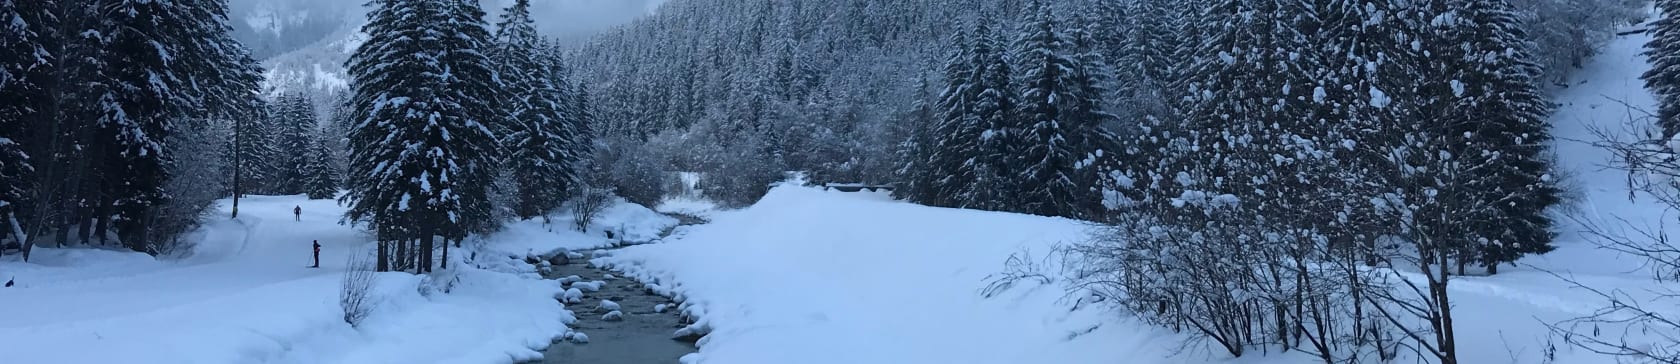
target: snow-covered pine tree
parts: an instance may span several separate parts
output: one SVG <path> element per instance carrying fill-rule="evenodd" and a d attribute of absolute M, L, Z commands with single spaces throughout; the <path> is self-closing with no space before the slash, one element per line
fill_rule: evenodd
<path fill-rule="evenodd" d="M 368 22 L 361 30 L 369 37 L 349 58 L 345 67 L 351 79 L 352 98 L 351 129 L 349 135 L 351 151 L 347 185 L 349 192 L 340 198 L 348 207 L 346 219 L 369 223 L 376 233 L 379 243 L 377 269 L 383 271 L 402 269 L 409 263 L 395 251 L 405 250 L 409 242 L 420 237 L 411 228 L 425 221 L 417 212 L 430 201 L 423 198 L 417 181 L 422 176 L 422 156 L 412 152 L 429 150 L 424 133 L 439 126 L 430 116 L 437 112 L 435 100 L 439 92 L 436 77 L 443 70 L 436 68 L 435 35 L 427 34 L 425 27 L 437 18 L 427 13 L 437 11 L 420 5 L 418 0 L 377 0 L 370 3 Z"/>
<path fill-rule="evenodd" d="M 0 236 L 10 236 L 21 242 L 27 236 L 19 215 L 25 212 L 26 204 L 36 192 L 30 154 L 23 142 L 48 143 L 38 135 L 51 135 L 47 124 L 53 122 L 48 116 L 50 82 L 57 57 L 55 53 L 57 19 L 52 11 L 57 5 L 57 1 L 9 1 L 0 3 L 0 100 L 7 100 L 0 103 Z"/>
<path fill-rule="evenodd" d="M 275 180 L 276 161 L 280 155 L 276 140 L 278 135 L 273 130 L 273 118 L 268 103 L 259 99 L 252 115 L 235 118 L 232 127 L 228 129 L 232 135 L 227 135 L 225 147 L 228 151 L 229 165 L 236 180 L 230 187 L 236 189 L 230 193 L 243 194 L 269 192 Z"/>
<path fill-rule="evenodd" d="M 1098 217 L 1104 208 L 1100 192 L 1104 186 L 1103 176 L 1117 172 L 1123 174 L 1129 169 L 1123 163 L 1139 163 L 1136 159 L 1124 156 L 1119 139 L 1110 129 L 1119 122 L 1117 117 L 1108 111 L 1112 96 L 1115 77 L 1111 67 L 1086 28 L 1077 28 L 1073 36 L 1072 52 L 1076 67 L 1071 70 L 1073 83 L 1068 85 L 1074 98 L 1070 102 L 1063 105 L 1066 119 L 1072 123 L 1068 125 L 1070 149 L 1083 158 L 1075 163 L 1077 194 L 1073 205 L 1066 207 L 1076 214 L 1072 217 L 1091 219 Z"/>
<path fill-rule="evenodd" d="M 304 193 L 311 199 L 331 199 L 335 197 L 339 189 L 339 178 L 332 166 L 333 155 L 327 141 L 330 137 L 323 129 L 312 134 L 311 147 L 307 150 L 308 162 L 304 167 L 305 176 Z"/>
<path fill-rule="evenodd" d="M 930 186 L 931 194 L 914 199 L 919 203 L 935 206 L 953 207 L 958 206 L 967 199 L 963 194 L 974 182 L 975 177 L 970 162 L 978 152 L 979 124 L 973 113 L 973 104 L 977 98 L 977 89 L 972 83 L 972 76 L 978 68 L 971 62 L 974 58 L 973 45 L 963 31 L 952 34 L 951 50 L 943 66 L 945 83 L 938 105 L 938 119 L 933 128 L 933 149 L 925 163 L 928 172 L 923 175 L 930 179 L 923 183 Z"/>
<path fill-rule="evenodd" d="M 930 182 L 932 178 L 926 164 L 933 145 L 932 129 L 937 119 L 938 114 L 933 105 L 938 101 L 932 91 L 932 85 L 926 74 L 918 78 L 911 111 L 902 117 L 899 122 L 891 125 L 902 130 L 897 134 L 902 136 L 902 140 L 894 148 L 897 165 L 894 174 L 899 184 L 893 192 L 896 198 L 914 201 L 919 201 L 932 194 Z"/>
<path fill-rule="evenodd" d="M 1472 115 L 1479 119 L 1472 127 L 1486 148 L 1482 153 L 1490 164 L 1491 184 L 1479 190 L 1487 194 L 1481 200 L 1498 210 L 1478 235 L 1484 238 L 1477 260 L 1491 274 L 1497 273 L 1497 265 L 1512 262 L 1524 255 L 1550 252 L 1554 234 L 1548 208 L 1560 202 L 1559 189 L 1552 178 L 1548 116 L 1552 107 L 1538 84 L 1540 69 L 1533 61 L 1521 23 L 1508 0 L 1465 0 L 1461 10 L 1475 28 L 1470 44 L 1473 50 L 1466 59 L 1467 71 L 1463 78 L 1471 98 Z"/>
<path fill-rule="evenodd" d="M 106 145 L 100 156 L 101 175 L 92 181 L 100 184 L 98 191 L 116 218 L 113 222 L 123 243 L 137 251 L 148 251 L 155 241 L 149 230 L 156 208 L 167 196 L 163 188 L 171 155 L 164 138 L 173 130 L 175 121 L 192 116 L 193 110 L 201 110 L 202 100 L 191 74 L 204 58 L 216 57 L 191 44 L 208 21 L 198 3 L 133 0 L 104 0 L 93 3 L 103 21 L 93 22 L 99 46 L 106 54 L 101 75 L 109 86 L 91 89 L 97 100 L 96 132 L 91 143 Z"/>
<path fill-rule="evenodd" d="M 1645 46 L 1651 68 L 1644 73 L 1642 77 L 1648 90 L 1654 95 L 1658 102 L 1657 124 L 1663 131 L 1662 139 L 1666 141 L 1680 134 L 1680 0 L 1654 0 L 1658 18 L 1653 22 L 1650 31 L 1652 38 Z"/>
<path fill-rule="evenodd" d="M 1112 138 L 1101 130 L 1103 123 L 1113 118 L 1102 109 L 1101 64 L 1085 65 L 1081 61 L 1101 62 L 1101 57 L 1074 58 L 1070 55 L 1079 51 L 1067 33 L 1058 24 L 1050 8 L 1040 0 L 1030 0 L 1025 13 L 1028 18 L 1021 26 L 1013 51 L 1019 67 L 1020 123 L 1008 133 L 1018 133 L 1019 149 L 1008 151 L 1018 165 L 1002 172 L 1018 176 L 1019 211 L 1048 216 L 1084 217 L 1097 210 L 1101 200 L 1095 191 L 1097 173 L 1091 160 Z"/>
<path fill-rule="evenodd" d="M 530 17 L 528 0 L 518 0 L 504 12 L 495 35 L 496 50 L 493 54 L 506 97 L 503 105 L 509 112 L 501 142 L 507 153 L 504 166 L 510 169 L 517 190 L 514 211 L 516 216 L 522 219 L 544 216 L 560 206 L 568 194 L 578 187 L 575 183 L 578 179 L 574 163 L 578 160 L 566 146 L 575 142 L 567 121 L 563 110 L 567 109 L 565 93 L 553 83 L 558 79 L 551 73 L 557 71 L 547 64 L 539 48 L 540 41 Z"/>
<path fill-rule="evenodd" d="M 307 170 L 312 162 L 310 154 L 313 147 L 313 140 L 319 126 L 313 104 L 308 96 L 300 92 L 283 93 L 275 102 L 277 106 L 275 116 L 279 130 L 277 149 L 280 153 L 277 193 L 286 195 L 306 193 L 306 186 L 310 176 Z"/>
<path fill-rule="evenodd" d="M 1014 86 L 1015 70 L 1009 59 L 1010 48 L 1001 30 L 994 30 L 989 20 L 981 20 L 976 23 L 971 63 L 975 68 L 969 78 L 974 97 L 971 112 L 978 130 L 978 145 L 968 160 L 975 181 L 960 194 L 959 207 L 1001 211 L 1027 212 L 1030 204 L 1027 199 L 1022 173 L 1028 164 L 1023 155 L 1031 141 L 1027 140 L 1024 109 L 1022 95 Z M 982 18 L 992 18 L 984 14 Z"/>
<path fill-rule="evenodd" d="M 442 0 L 445 15 L 437 24 L 447 25 L 440 30 L 446 35 L 437 46 L 441 50 L 439 60 L 445 75 L 440 105 L 446 119 L 440 123 L 444 128 L 444 158 L 435 159 L 437 198 L 433 201 L 440 223 L 435 234 L 458 243 L 470 233 L 488 232 L 499 227 L 499 222 L 492 219 L 493 209 L 488 198 L 488 189 L 495 175 L 497 141 L 489 126 L 507 115 L 496 106 L 501 86 L 496 78 L 493 62 L 485 55 L 495 46 L 485 20 L 485 13 L 476 0 Z M 428 238 L 422 234 L 422 250 L 427 261 L 422 262 L 425 269 L 431 272 Z M 443 252 L 447 259 L 447 244 Z"/>

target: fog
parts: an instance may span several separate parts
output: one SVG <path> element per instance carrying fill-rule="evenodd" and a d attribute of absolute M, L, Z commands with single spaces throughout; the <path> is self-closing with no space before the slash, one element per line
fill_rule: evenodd
<path fill-rule="evenodd" d="M 308 46 L 318 41 L 353 29 L 365 20 L 364 0 L 230 0 L 230 13 L 236 36 L 253 49 L 260 59 Z M 665 0 L 532 0 L 532 11 L 539 31 L 557 37 L 577 39 L 609 27 L 627 22 L 648 13 Z M 501 11 L 515 0 L 483 0 L 483 5 L 489 14 L 487 21 L 493 24 Z"/>

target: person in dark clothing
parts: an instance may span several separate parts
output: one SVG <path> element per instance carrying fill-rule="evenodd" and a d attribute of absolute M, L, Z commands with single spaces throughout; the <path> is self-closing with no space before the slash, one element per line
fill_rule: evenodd
<path fill-rule="evenodd" d="M 312 268 L 319 268 L 319 261 L 320 257 L 319 257 L 321 246 L 316 239 L 313 243 L 313 259 L 314 263 Z"/>
<path fill-rule="evenodd" d="M 295 221 L 301 221 L 301 206 L 295 206 L 294 209 L 294 215 Z"/>

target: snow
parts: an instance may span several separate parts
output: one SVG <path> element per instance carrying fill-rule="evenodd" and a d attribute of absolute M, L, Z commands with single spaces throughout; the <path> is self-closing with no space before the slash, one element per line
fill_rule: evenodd
<path fill-rule="evenodd" d="M 0 322 L 0 337 L 8 363 L 230 363 L 241 362 L 320 363 L 444 362 L 457 363 L 499 363 L 540 358 L 540 351 L 574 318 L 552 299 L 562 292 L 558 282 L 536 279 L 532 266 L 504 257 L 481 254 L 469 264 L 465 253 L 453 252 L 450 268 L 426 277 L 394 272 L 377 274 L 371 315 L 357 328 L 344 323 L 338 301 L 340 281 L 349 257 L 372 251 L 371 237 L 361 229 L 337 224 L 344 211 L 331 200 L 305 200 L 302 196 L 252 197 L 241 200 L 240 219 L 229 219 L 229 201 L 223 201 L 209 216 L 207 225 L 191 235 L 198 247 L 190 256 L 159 260 L 144 254 L 87 247 L 37 247 L 30 262 L 21 262 L 16 254 L 0 257 L 0 277 L 15 279 L 16 287 L 0 288 L 0 312 L 13 312 Z M 322 244 L 321 269 L 308 268 L 312 240 Z M 292 206 L 303 207 L 302 222 L 293 222 Z M 488 241 L 479 243 L 495 249 L 501 243 Z"/>
<path fill-rule="evenodd" d="M 603 299 L 599 304 L 599 309 L 606 311 L 617 311 L 621 309 L 620 305 L 614 301 Z"/>
<path fill-rule="evenodd" d="M 696 331 L 712 333 L 700 344 L 699 363 L 1015 363 L 1030 362 L 1091 363 L 1123 358 L 1165 357 L 1170 350 L 1164 331 L 1128 322 L 1103 310 L 1069 310 L 1059 304 L 1060 287 L 1024 284 L 997 300 L 982 299 L 977 292 L 1008 255 L 1026 248 L 1042 252 L 1054 243 L 1081 240 L 1086 225 L 1072 220 L 927 207 L 847 193 L 784 185 L 774 189 L 754 207 L 718 214 L 712 223 L 694 228 L 687 236 L 659 244 L 628 247 L 595 262 L 623 269 L 630 277 L 672 288 L 682 299 L 678 309 L 700 318 L 696 325 L 673 335 Z M 1103 327 L 1069 340 L 1070 333 L 1086 331 L 1094 324 Z M 997 345 L 1000 335 L 1008 337 L 1009 345 Z"/>
<path fill-rule="evenodd" d="M 507 255 L 524 256 L 528 254 L 542 254 L 561 249 L 572 251 L 585 250 L 613 246 L 616 242 L 606 237 L 605 231 L 613 229 L 622 241 L 642 242 L 657 239 L 661 232 L 679 224 L 676 219 L 661 214 L 645 207 L 627 202 L 616 197 L 614 202 L 593 220 L 586 232 L 574 230 L 574 216 L 569 210 L 551 214 L 551 222 L 545 225 L 540 218 L 516 222 L 507 226 L 503 230 L 488 237 L 492 241 L 498 241 L 497 245 L 486 247 L 489 252 Z M 570 258 L 582 258 L 582 255 L 569 254 Z"/>
<path fill-rule="evenodd" d="M 577 282 L 570 284 L 571 289 L 579 289 L 585 292 L 595 292 L 601 290 L 606 283 L 602 281 L 592 281 L 590 282 Z"/>
<path fill-rule="evenodd" d="M 568 304 L 581 303 L 583 300 L 583 291 L 577 288 L 569 288 L 563 292 L 560 298 L 562 302 Z"/>
<path fill-rule="evenodd" d="M 676 309 L 698 320 L 672 336 L 705 333 L 699 352 L 683 358 L 684 363 L 1113 363 L 1234 363 L 1307 364 L 1321 361 L 1299 352 L 1231 358 L 1203 344 L 1183 345 L 1184 335 L 1137 322 L 1105 303 L 1073 307 L 1058 267 L 1046 267 L 1050 282 L 1026 281 L 991 299 L 978 294 L 1011 254 L 1027 252 L 1040 259 L 1057 244 L 1081 241 L 1090 227 L 1083 223 L 1064 219 L 921 206 L 858 195 L 785 185 L 774 189 L 756 205 L 742 210 L 715 212 L 712 220 L 662 244 L 629 247 L 593 262 L 619 269 L 682 302 Z M 1595 129 L 1625 130 L 1633 114 L 1622 103 L 1644 110 L 1656 109 L 1638 77 L 1647 67 L 1639 52 L 1648 35 L 1617 38 L 1572 78 L 1571 86 L 1552 91 L 1561 105 L 1552 118 L 1560 181 L 1573 191 L 1569 208 L 1559 210 L 1557 251 L 1525 258 L 1494 276 L 1456 277 L 1451 286 L 1460 363 L 1618 363 L 1615 359 L 1570 346 L 1551 334 L 1545 325 L 1588 314 L 1609 303 L 1552 275 L 1566 275 L 1596 289 L 1624 292 L 1636 300 L 1651 300 L 1656 289 L 1680 288 L 1652 281 L 1638 259 L 1595 248 L 1564 210 L 1574 210 L 1587 222 L 1608 222 L 1624 217 L 1638 226 L 1674 226 L 1671 215 L 1645 195 L 1629 200 L 1623 173 L 1601 168 L 1614 156 L 1592 145 Z M 1234 197 L 1200 195 L 1183 197 L 1216 204 L 1236 204 Z M 1197 181 L 1182 173 L 1174 181 L 1189 187 Z M 1373 100 L 1387 100 L 1380 90 L 1371 89 Z M 1632 331 L 1647 338 L 1669 333 Z"/>

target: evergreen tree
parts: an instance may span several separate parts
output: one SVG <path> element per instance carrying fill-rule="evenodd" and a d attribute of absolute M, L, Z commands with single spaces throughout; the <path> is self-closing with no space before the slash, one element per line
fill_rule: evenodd
<path fill-rule="evenodd" d="M 977 23 L 971 63 L 975 67 L 969 79 L 971 87 L 976 91 L 972 112 L 979 131 L 978 148 L 968 157 L 976 180 L 961 193 L 960 207 L 1002 211 L 1027 211 L 1022 179 L 1025 166 L 1022 153 L 1026 152 L 1026 140 L 1021 96 L 1012 83 L 1015 71 L 1008 59 L 1009 48 L 1001 32 L 993 30 L 987 21 Z"/>
<path fill-rule="evenodd" d="M 331 199 L 335 197 L 339 189 L 338 176 L 332 168 L 332 152 L 327 144 L 327 135 L 323 130 L 313 134 L 311 146 L 307 151 L 309 163 L 304 168 L 306 175 L 304 192 L 311 199 Z"/>
<path fill-rule="evenodd" d="M 414 260 L 417 272 L 431 272 L 436 235 L 456 242 L 472 232 L 486 231 L 495 226 L 486 191 L 494 174 L 496 141 L 488 126 L 505 117 L 493 108 L 499 87 L 487 54 L 491 40 L 475 0 L 391 0 L 375 2 L 364 30 L 370 37 L 348 60 L 355 96 L 350 193 L 345 196 L 351 220 L 369 220 L 376 228 L 382 241 L 419 241 L 416 252 L 399 258 Z M 408 245 L 397 244 L 401 256 Z"/>
<path fill-rule="evenodd" d="M 57 6 L 57 1 L 20 2 L 0 2 L 0 100 L 7 100 L 0 103 L 0 236 L 11 236 L 21 240 L 24 232 L 17 215 L 27 213 L 24 205 L 34 194 L 32 161 L 24 142 L 46 142 L 37 136 L 48 124 L 49 91 L 53 66 L 57 57 L 54 53 L 57 20 L 52 11 Z"/>
<path fill-rule="evenodd" d="M 1018 127 L 1020 149 L 1006 152 L 1017 158 L 1018 168 L 1003 170 L 1008 175 L 1019 175 L 1019 211 L 1048 216 L 1082 217 L 1097 210 L 1101 201 L 1095 191 L 1096 177 L 1094 158 L 1112 142 L 1112 137 L 1100 128 L 1113 117 L 1102 110 L 1104 87 L 1101 57 L 1095 55 L 1087 43 L 1082 50 L 1058 25 L 1050 9 L 1039 0 L 1032 0 L 1027 7 L 1028 20 L 1023 23 L 1014 51 L 1021 70 L 1020 80 L 1021 120 Z"/>
<path fill-rule="evenodd" d="M 431 175 L 421 169 L 431 164 L 419 152 L 437 148 L 427 134 L 439 134 L 441 125 L 431 116 L 439 113 L 435 100 L 440 92 L 437 77 L 443 71 L 437 67 L 436 36 L 426 31 L 426 26 L 441 17 L 431 14 L 439 10 L 416 0 L 377 0 L 370 3 L 368 22 L 361 30 L 369 36 L 347 62 L 346 68 L 352 80 L 352 106 L 350 139 L 351 153 L 347 186 L 350 191 L 340 200 L 348 207 L 347 218 L 353 221 L 366 221 L 373 227 L 380 241 L 377 268 L 382 271 L 407 267 L 406 257 L 396 254 L 420 234 L 410 229 L 429 222 L 419 211 L 432 202 L 428 199 L 435 186 L 427 186 L 423 192 L 419 181 L 431 182 Z M 448 157 L 429 151 L 426 156 Z"/>
<path fill-rule="evenodd" d="M 553 82 L 563 79 L 551 74 L 557 70 L 547 64 L 539 48 L 539 40 L 530 17 L 528 0 L 519 0 L 503 13 L 496 35 L 495 60 L 507 98 L 503 106 L 510 111 L 502 143 L 508 153 L 506 161 L 517 189 L 515 215 L 524 219 L 542 216 L 559 207 L 566 195 L 576 189 L 578 180 L 575 164 L 579 159 L 567 146 L 576 142 L 570 123 L 565 118 L 577 116 L 562 114 L 569 107 L 563 97 L 568 95 Z"/>
<path fill-rule="evenodd" d="M 1645 46 L 1647 50 L 1644 54 L 1648 57 L 1651 68 L 1644 73 L 1642 78 L 1645 82 L 1645 86 L 1656 97 L 1659 107 L 1657 117 L 1665 140 L 1674 138 L 1680 131 L 1680 0 L 1654 0 L 1655 6 L 1658 11 L 1658 19 L 1653 22 L 1650 31 L 1652 38 Z"/>
<path fill-rule="evenodd" d="M 204 54 L 191 43 L 200 32 L 194 28 L 209 20 L 189 2 L 169 2 L 134 0 L 101 0 L 94 4 L 101 17 L 92 30 L 99 34 L 97 47 L 108 53 L 99 69 L 105 71 L 89 79 L 102 79 L 106 82 L 89 82 L 95 87 L 87 90 L 96 100 L 94 143 L 105 144 L 99 160 L 100 177 L 90 180 L 98 182 L 97 192 L 105 199 L 101 202 L 112 207 L 114 223 L 123 242 L 137 251 L 147 251 L 154 242 L 148 231 L 156 207 L 167 198 L 163 186 L 171 156 L 164 138 L 175 128 L 174 123 L 202 106 L 190 73 L 193 66 L 201 66 L 194 57 L 212 58 L 216 55 Z"/>
<path fill-rule="evenodd" d="M 977 154 L 980 129 L 979 122 L 973 113 L 973 104 L 976 100 L 978 91 L 971 82 L 977 67 L 972 63 L 976 53 L 967 37 L 961 31 L 952 35 L 952 49 L 944 65 L 945 86 L 938 104 L 939 119 L 933 128 L 934 148 L 927 161 L 929 173 L 925 174 L 930 180 L 924 183 L 931 187 L 932 194 L 916 200 L 921 203 L 936 206 L 955 207 L 968 199 L 963 195 L 974 182 L 975 175 L 972 169 L 972 157 Z"/>
<path fill-rule="evenodd" d="M 283 93 L 276 101 L 278 108 L 274 114 L 279 127 L 278 148 L 280 154 L 277 193 L 288 195 L 305 193 L 310 176 L 309 172 L 315 135 L 319 126 L 313 104 L 304 93 Z"/>
<path fill-rule="evenodd" d="M 274 130 L 277 118 L 272 116 L 272 108 L 259 99 L 256 112 L 249 116 L 237 118 L 229 131 L 236 135 L 229 135 L 226 140 L 229 159 L 228 164 L 238 175 L 238 191 L 233 192 L 242 194 L 271 192 L 276 184 L 278 167 L 278 162 L 282 155 L 277 147 L 280 133 Z"/>
<path fill-rule="evenodd" d="M 897 198 L 915 201 L 921 201 L 932 195 L 931 177 L 925 163 L 931 157 L 933 142 L 932 130 L 938 114 L 933 105 L 937 101 L 934 97 L 929 79 L 924 75 L 917 80 L 914 106 L 908 114 L 901 118 L 902 122 L 891 124 L 901 130 L 897 134 L 903 139 L 894 147 L 898 163 L 894 173 L 900 183 L 893 192 Z"/>
<path fill-rule="evenodd" d="M 1482 238 L 1478 261 L 1491 273 L 1496 273 L 1498 264 L 1513 262 L 1523 255 L 1545 253 L 1552 250 L 1551 241 L 1554 235 L 1548 209 L 1560 201 L 1558 188 L 1551 176 L 1551 165 L 1548 146 L 1551 142 L 1547 118 L 1551 107 L 1537 81 L 1540 71 L 1529 52 L 1520 22 L 1508 0 L 1465 0 L 1461 11 L 1474 28 L 1470 42 L 1471 51 L 1465 60 L 1466 72 L 1463 79 L 1472 116 L 1477 119 L 1471 127 L 1483 146 L 1482 155 L 1489 163 L 1490 183 L 1479 190 L 1486 194 L 1481 200 L 1497 210 L 1479 234 Z"/>

